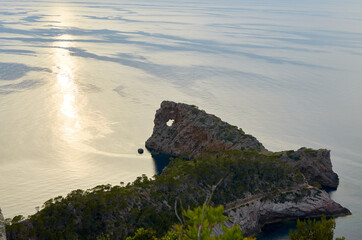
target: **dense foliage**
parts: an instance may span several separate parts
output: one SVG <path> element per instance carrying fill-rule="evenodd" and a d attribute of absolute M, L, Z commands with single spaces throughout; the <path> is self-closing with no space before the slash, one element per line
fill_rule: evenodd
<path fill-rule="evenodd" d="M 289 235 L 291 240 L 333 240 L 335 225 L 335 221 L 336 220 L 332 219 L 327 220 L 325 216 L 322 216 L 321 220 L 319 221 L 309 219 L 307 221 L 303 221 L 297 220 L 297 230 L 293 232 L 294 231 L 290 231 Z M 341 238 L 336 238 L 336 240 L 345 240 L 344 236 Z"/>
<path fill-rule="evenodd" d="M 8 239 L 95 239 L 100 236 L 107 236 L 111 239 L 123 239 L 135 233 L 137 229 L 142 228 L 146 229 L 152 228 L 156 231 L 156 236 L 161 237 L 177 222 L 174 209 L 174 205 L 177 199 L 186 208 L 192 208 L 202 205 L 205 197 L 210 193 L 211 186 L 222 180 L 215 192 L 210 206 L 224 205 L 237 199 L 244 198 L 245 194 L 271 193 L 279 189 L 290 189 L 306 182 L 302 175 L 278 160 L 274 157 L 267 157 L 254 152 L 226 151 L 209 153 L 199 158 L 189 161 L 183 161 L 175 158 L 162 174 L 151 179 L 143 175 L 125 186 L 102 185 L 86 191 L 76 190 L 64 197 L 58 197 L 45 202 L 42 210 L 25 220 L 20 217 L 7 223 L 7 233 Z"/>

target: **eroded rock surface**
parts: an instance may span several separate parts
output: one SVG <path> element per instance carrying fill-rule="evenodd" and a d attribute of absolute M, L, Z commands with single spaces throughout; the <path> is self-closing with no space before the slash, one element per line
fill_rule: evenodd
<path fill-rule="evenodd" d="M 164 154 L 174 156 L 187 155 L 187 157 L 192 158 L 202 155 L 203 152 L 213 150 L 213 151 L 222 150 L 253 150 L 263 152 L 267 152 L 263 145 L 253 136 L 245 134 L 244 131 L 223 121 L 219 118 L 215 116 L 198 109 L 196 106 L 168 101 L 163 101 L 160 108 L 156 113 L 154 124 L 154 128 L 152 136 L 146 141 L 146 146 L 153 155 Z"/>
<path fill-rule="evenodd" d="M 5 224 L 4 217 L 0 208 L 0 240 L 6 240 Z"/>

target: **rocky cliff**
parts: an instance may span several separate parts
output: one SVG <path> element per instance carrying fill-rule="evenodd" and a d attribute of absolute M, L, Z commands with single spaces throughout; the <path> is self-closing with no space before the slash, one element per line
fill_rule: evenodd
<path fill-rule="evenodd" d="M 154 127 L 152 136 L 146 141 L 146 147 L 153 155 L 162 154 L 173 156 L 187 155 L 187 157 L 192 158 L 202 155 L 203 152 L 208 151 L 229 150 L 233 149 L 238 150 L 253 150 L 263 152 L 267 152 L 263 145 L 253 136 L 245 134 L 244 131 L 223 121 L 219 118 L 215 116 L 198 109 L 196 106 L 168 101 L 163 101 L 160 108 L 156 113 L 154 121 Z"/>
<path fill-rule="evenodd" d="M 291 191 L 278 194 L 268 199 L 257 199 L 241 205 L 232 207 L 226 210 L 230 220 L 226 224 L 226 226 L 231 227 L 237 224 L 244 231 L 246 235 L 252 235 L 260 231 L 263 226 L 267 224 L 283 221 L 290 219 L 313 217 L 320 217 L 321 215 L 332 216 L 341 216 L 350 215 L 350 212 L 339 204 L 330 199 L 329 195 L 324 191 L 313 188 L 303 191 L 309 191 L 309 194 L 302 193 L 303 190 Z M 222 229 L 219 227 L 215 229 L 214 235 L 222 234 Z"/>
<path fill-rule="evenodd" d="M 244 131 L 223 121 L 219 118 L 204 111 L 198 109 L 196 106 L 168 101 L 162 101 L 160 110 L 157 110 L 154 121 L 154 127 L 152 135 L 146 142 L 147 149 L 155 156 L 162 154 L 173 156 L 187 156 L 187 158 L 193 158 L 199 156 L 208 151 L 232 150 L 251 151 L 255 151 L 262 154 L 278 156 L 281 160 L 303 173 L 309 184 L 314 185 L 318 182 L 322 187 L 336 189 L 339 183 L 337 174 L 333 172 L 330 157 L 330 151 L 326 150 L 315 150 L 302 148 L 297 151 L 286 151 L 277 153 L 273 153 L 269 151 L 254 137 L 245 133 Z"/>
<path fill-rule="evenodd" d="M 4 217 L 0 208 L 0 240 L 6 240 L 5 224 Z"/>
<path fill-rule="evenodd" d="M 280 153 L 281 155 L 280 159 L 288 164 L 292 167 L 300 171 L 306 178 L 311 185 L 317 185 L 319 184 L 323 187 L 329 189 L 337 189 L 339 183 L 339 179 L 337 174 L 332 170 L 332 165 L 330 157 L 330 150 L 323 149 L 315 150 L 306 148 L 302 148 L 294 152 L 293 150 Z"/>

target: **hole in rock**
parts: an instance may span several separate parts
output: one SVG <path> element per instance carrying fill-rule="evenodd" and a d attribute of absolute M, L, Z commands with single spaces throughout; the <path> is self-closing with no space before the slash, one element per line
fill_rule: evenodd
<path fill-rule="evenodd" d="M 174 119 L 170 119 L 166 124 L 167 124 L 167 126 L 171 127 L 173 125 L 174 121 Z"/>

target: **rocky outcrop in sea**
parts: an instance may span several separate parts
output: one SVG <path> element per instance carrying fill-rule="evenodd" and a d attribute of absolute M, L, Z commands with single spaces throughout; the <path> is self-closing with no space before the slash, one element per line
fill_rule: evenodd
<path fill-rule="evenodd" d="M 6 240 L 5 224 L 4 216 L 3 215 L 1 209 L 0 210 L 0 240 Z"/>
<path fill-rule="evenodd" d="M 153 155 L 164 154 L 174 156 L 187 155 L 188 158 L 193 158 L 201 155 L 206 151 L 234 150 L 253 150 L 263 152 L 267 152 L 264 146 L 254 137 L 247 134 L 241 129 L 231 125 L 223 121 L 214 115 L 208 114 L 204 111 L 200 110 L 196 106 L 168 101 L 162 101 L 160 110 L 157 110 L 154 122 L 154 127 L 152 136 L 146 142 L 146 146 Z"/>
<path fill-rule="evenodd" d="M 154 127 L 152 135 L 146 142 L 147 149 L 155 156 L 162 154 L 174 157 L 182 156 L 191 159 L 199 156 L 208 151 L 236 150 L 245 151 L 255 151 L 262 154 L 279 157 L 280 159 L 301 172 L 306 178 L 309 184 L 314 185 L 318 182 L 323 188 L 337 189 L 339 181 L 338 176 L 332 169 L 332 165 L 330 157 L 330 151 L 325 149 L 317 150 L 302 148 L 296 151 L 293 150 L 276 153 L 269 151 L 253 136 L 246 134 L 242 129 L 231 125 L 223 121 L 215 115 L 209 114 L 195 106 L 167 101 L 163 101 L 159 110 L 157 110 L 154 121 Z"/>

